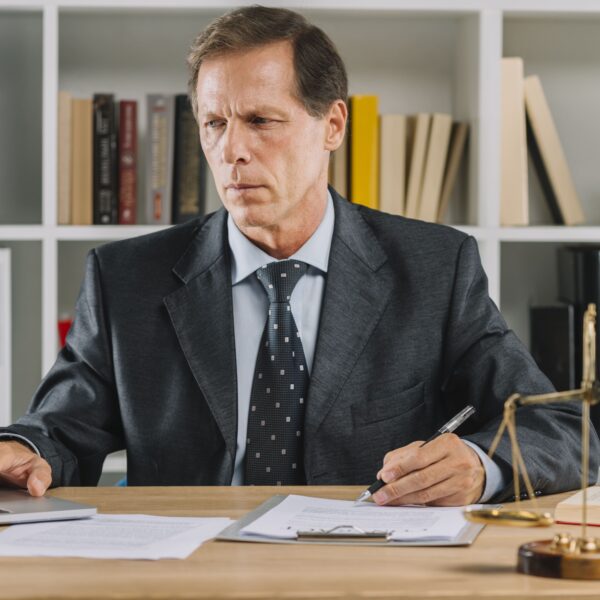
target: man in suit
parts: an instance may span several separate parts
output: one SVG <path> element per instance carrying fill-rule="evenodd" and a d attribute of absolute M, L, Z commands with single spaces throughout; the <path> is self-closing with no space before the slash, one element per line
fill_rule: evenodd
<path fill-rule="evenodd" d="M 158 233 L 102 246 L 89 254 L 75 321 L 64 348 L 38 390 L 27 415 L 1 433 L 0 475 L 38 496 L 50 485 L 97 484 L 105 454 L 127 448 L 130 485 L 324 484 L 370 484 L 376 475 L 388 484 L 374 496 L 379 504 L 423 503 L 453 505 L 510 497 L 510 447 L 505 439 L 492 462 L 485 454 L 497 429 L 504 401 L 512 392 L 535 393 L 553 389 L 491 302 L 474 239 L 450 228 L 387 215 L 348 202 L 327 186 L 328 157 L 342 142 L 347 122 L 345 66 L 324 33 L 291 11 L 248 6 L 217 19 L 195 41 L 190 56 L 190 93 L 204 151 L 224 207 L 214 214 Z M 548 493 L 579 486 L 579 409 L 567 405 L 519 410 L 520 442 L 536 493 Z M 449 433 L 422 447 L 420 443 L 469 402 L 477 411 L 456 435 Z M 592 457 L 598 458 L 598 439 L 592 436 Z"/>

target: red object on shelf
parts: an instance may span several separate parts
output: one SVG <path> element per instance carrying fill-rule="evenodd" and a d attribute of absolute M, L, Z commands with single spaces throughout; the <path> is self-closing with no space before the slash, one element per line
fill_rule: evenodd
<path fill-rule="evenodd" d="M 65 346 L 67 334 L 72 324 L 73 320 L 72 318 L 64 318 L 58 320 L 58 328 L 60 344 L 61 348 Z"/>

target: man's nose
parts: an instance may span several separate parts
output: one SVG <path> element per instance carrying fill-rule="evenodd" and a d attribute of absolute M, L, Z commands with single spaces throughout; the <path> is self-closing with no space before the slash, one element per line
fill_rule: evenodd
<path fill-rule="evenodd" d="M 250 159 L 250 141 L 249 137 L 250 133 L 243 123 L 237 122 L 231 122 L 227 125 L 223 140 L 222 154 L 223 162 L 228 164 L 247 163 Z"/>

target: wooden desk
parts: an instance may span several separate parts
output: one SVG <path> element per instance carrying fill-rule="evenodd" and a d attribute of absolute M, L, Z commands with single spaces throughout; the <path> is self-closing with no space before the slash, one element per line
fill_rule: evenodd
<path fill-rule="evenodd" d="M 54 599 L 89 598 L 153 599 L 196 598 L 328 598 L 459 598 L 512 599 L 547 597 L 600 597 L 600 583 L 536 578 L 518 574 L 515 570 L 517 548 L 520 543 L 550 537 L 556 529 L 576 532 L 578 528 L 559 526 L 552 529 L 511 529 L 487 527 L 472 546 L 467 548 L 407 548 L 302 546 L 221 542 L 208 542 L 186 560 L 137 561 L 47 558 L 0 558 L 0 598 L 50 598 Z M 352 487 L 258 488 L 151 488 L 61 488 L 50 492 L 56 496 L 93 504 L 103 513 L 141 513 L 178 516 L 223 516 L 238 518 L 275 493 L 297 492 L 310 495 L 353 500 L 362 488 Z M 540 498 L 542 507 L 552 508 L 562 496 Z"/>

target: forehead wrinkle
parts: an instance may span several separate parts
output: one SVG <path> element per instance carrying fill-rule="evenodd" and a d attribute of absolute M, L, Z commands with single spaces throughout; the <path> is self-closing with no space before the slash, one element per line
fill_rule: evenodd
<path fill-rule="evenodd" d="M 291 100 L 297 101 L 294 92 L 294 75 L 293 66 L 284 64 L 279 60 L 271 58 L 260 49 L 255 53 L 233 55 L 226 58 L 210 59 L 200 67 L 199 88 L 201 83 L 202 95 L 198 94 L 200 107 L 204 114 L 224 111 L 228 117 L 234 112 L 230 107 L 235 106 L 235 113 L 239 115 L 247 115 L 255 113 L 266 105 L 275 107 Z M 251 68 L 244 64 L 251 61 Z M 278 97 L 282 102 L 277 102 Z"/>

